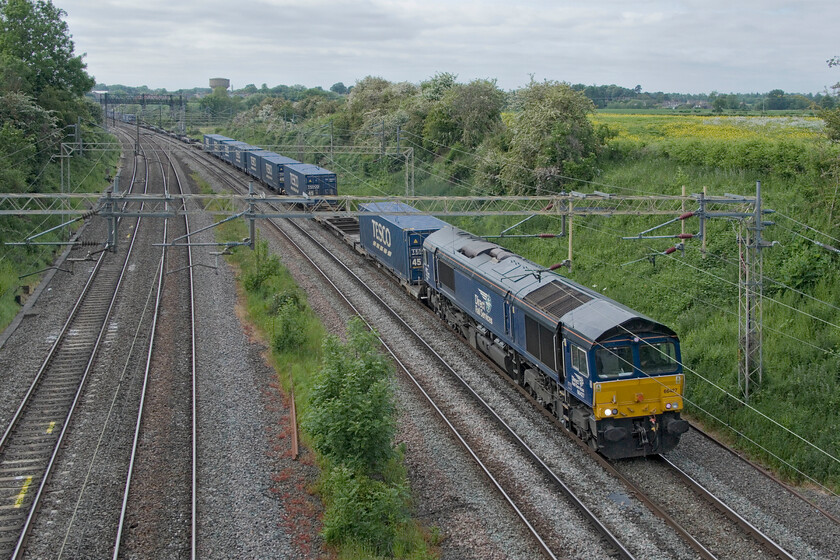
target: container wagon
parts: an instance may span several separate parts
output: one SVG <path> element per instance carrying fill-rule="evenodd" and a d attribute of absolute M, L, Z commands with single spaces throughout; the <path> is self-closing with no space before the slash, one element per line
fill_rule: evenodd
<path fill-rule="evenodd" d="M 287 194 L 291 195 L 315 197 L 322 196 L 337 196 L 337 188 L 336 173 L 312 164 L 301 164 L 284 166 L 284 184 Z"/>
<path fill-rule="evenodd" d="M 421 214 L 418 210 L 404 203 L 395 202 L 365 203 L 360 206 L 359 223 L 360 242 L 367 254 L 380 262 L 389 270 L 406 283 L 416 285 L 423 282 L 423 243 L 427 236 L 449 224 L 435 217 Z"/>

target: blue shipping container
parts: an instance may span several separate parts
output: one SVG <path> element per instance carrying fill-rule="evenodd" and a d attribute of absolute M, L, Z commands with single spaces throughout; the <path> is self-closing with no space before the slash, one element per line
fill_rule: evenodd
<path fill-rule="evenodd" d="M 392 202 L 362 204 L 360 208 L 359 220 L 360 232 L 360 242 L 367 253 L 381 262 L 399 277 L 411 284 L 419 284 L 423 279 L 423 241 L 429 235 L 448 224 L 435 217 L 421 214 L 414 208 L 404 203 Z M 388 214 L 395 212 L 407 212 L 410 214 L 398 215 Z"/>
<path fill-rule="evenodd" d="M 221 139 L 216 141 L 216 145 L 218 149 L 218 156 L 223 160 L 229 163 L 233 164 L 233 145 L 239 142 L 232 139 Z"/>
<path fill-rule="evenodd" d="M 261 180 L 272 189 L 278 192 L 283 192 L 285 183 L 284 175 L 286 165 L 300 165 L 301 163 L 291 158 L 272 153 L 262 156 L 262 163 Z"/>
<path fill-rule="evenodd" d="M 221 149 L 220 143 L 223 141 L 233 141 L 229 138 L 218 134 L 209 134 L 204 136 L 204 150 L 209 153 L 217 157 L 221 157 Z"/>
<path fill-rule="evenodd" d="M 300 196 L 307 195 L 311 197 L 316 196 L 333 196 L 337 194 L 337 182 L 335 173 L 315 165 L 309 164 L 300 164 L 298 165 L 286 165 L 284 171 L 284 181 L 287 194 Z"/>
<path fill-rule="evenodd" d="M 244 142 L 235 141 L 228 144 L 229 153 L 230 157 L 229 161 L 239 170 L 247 172 L 247 168 L 246 153 L 257 148 Z"/>
<path fill-rule="evenodd" d="M 246 153 L 246 170 L 249 175 L 261 181 L 262 156 L 263 157 L 269 154 L 273 154 L 273 152 L 269 152 L 260 148 L 255 148 L 247 152 Z"/>

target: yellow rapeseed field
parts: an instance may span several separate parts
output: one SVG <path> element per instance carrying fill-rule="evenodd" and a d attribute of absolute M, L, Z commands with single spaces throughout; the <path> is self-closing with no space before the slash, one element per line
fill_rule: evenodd
<path fill-rule="evenodd" d="M 605 124 L 617 134 L 617 138 L 647 143 L 667 139 L 710 139 L 724 141 L 751 139 L 778 140 L 797 140 L 816 139 L 820 136 L 822 128 L 822 120 L 815 117 L 765 116 L 718 116 L 626 114 L 599 112 L 593 118 L 594 124 Z"/>

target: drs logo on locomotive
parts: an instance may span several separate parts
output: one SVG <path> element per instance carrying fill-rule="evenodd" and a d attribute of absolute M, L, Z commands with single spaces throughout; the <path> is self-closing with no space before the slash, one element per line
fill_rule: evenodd
<path fill-rule="evenodd" d="M 476 315 L 477 315 L 486 321 L 491 325 L 493 324 L 493 319 L 491 315 L 492 307 L 492 301 L 490 295 L 479 288 L 478 293 L 474 295 L 474 308 Z"/>

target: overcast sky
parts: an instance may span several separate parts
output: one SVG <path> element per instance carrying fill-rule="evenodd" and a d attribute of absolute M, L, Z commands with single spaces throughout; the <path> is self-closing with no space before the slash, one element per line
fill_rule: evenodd
<path fill-rule="evenodd" d="M 827 68 L 826 59 L 840 54 L 840 0 L 706 0 L 700 1 L 636 0 L 505 0 L 52 0 L 65 11 L 77 54 L 85 53 L 89 72 L 101 83 L 176 89 L 208 86 L 209 77 L 228 77 L 235 89 L 249 84 L 321 86 L 326 89 L 338 81 L 348 86 L 370 74 L 390 80 L 418 83 L 440 72 L 454 72 L 462 83 L 478 78 L 495 78 L 502 89 L 513 89 L 528 84 L 530 77 L 586 84 L 612 84 L 649 91 L 697 93 L 766 92 L 772 89 L 815 94 L 840 80 L 840 68 Z"/>

